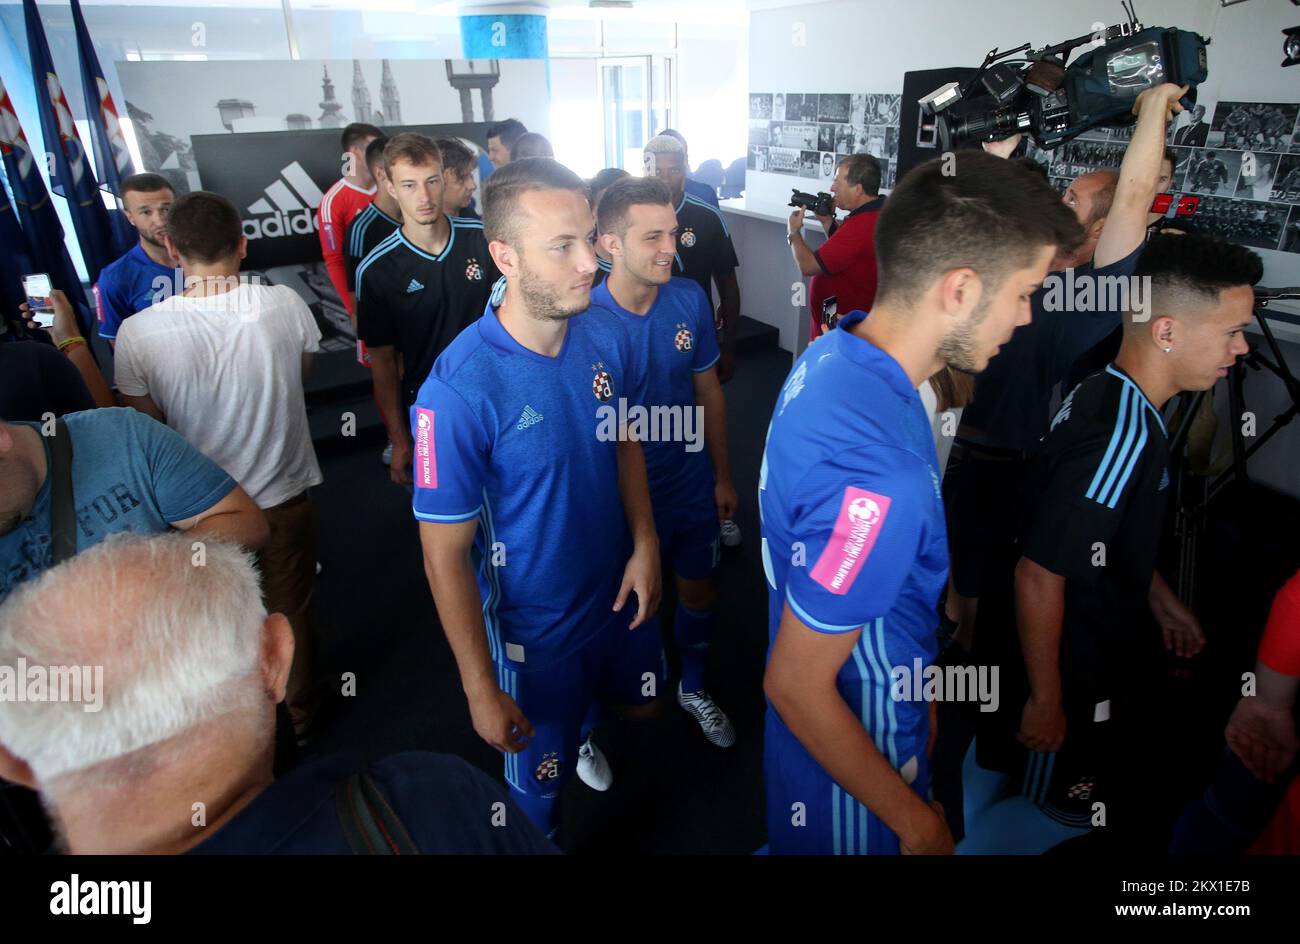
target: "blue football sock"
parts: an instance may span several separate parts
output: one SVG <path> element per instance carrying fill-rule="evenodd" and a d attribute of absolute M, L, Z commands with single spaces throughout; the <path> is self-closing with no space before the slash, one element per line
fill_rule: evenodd
<path fill-rule="evenodd" d="M 674 633 L 681 659 L 681 687 L 684 692 L 696 692 L 704 689 L 704 679 L 708 650 L 715 623 L 714 611 L 691 610 L 679 602 L 677 606 L 674 627 Z"/>

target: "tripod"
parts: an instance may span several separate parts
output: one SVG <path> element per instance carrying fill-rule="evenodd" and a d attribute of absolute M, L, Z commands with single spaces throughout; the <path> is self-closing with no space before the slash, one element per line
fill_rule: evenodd
<path fill-rule="evenodd" d="M 1179 543 L 1178 596 L 1190 607 L 1194 601 L 1196 553 L 1198 539 L 1205 526 L 1206 511 L 1209 501 L 1231 482 L 1249 483 L 1247 461 L 1278 432 L 1300 414 L 1300 382 L 1291 371 L 1269 324 L 1270 316 L 1300 325 L 1300 316 L 1269 310 L 1270 303 L 1283 299 L 1300 299 L 1300 287 L 1273 288 L 1255 287 L 1255 316 L 1268 349 L 1268 356 L 1255 347 L 1229 370 L 1228 385 L 1232 465 L 1210 481 L 1188 471 L 1185 448 L 1191 421 L 1209 391 L 1180 394 L 1182 420 L 1170 443 L 1171 464 L 1175 466 L 1174 476 L 1177 483 L 1175 533 Z M 1274 417 L 1269 427 L 1247 448 L 1242 426 L 1245 412 L 1244 381 L 1247 368 L 1254 370 L 1266 370 L 1281 381 L 1291 399 L 1289 407 Z"/>

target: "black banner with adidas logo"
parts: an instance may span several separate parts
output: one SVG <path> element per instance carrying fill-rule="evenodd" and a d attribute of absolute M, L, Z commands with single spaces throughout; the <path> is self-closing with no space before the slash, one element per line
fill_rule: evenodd
<path fill-rule="evenodd" d="M 195 135 L 190 138 L 202 188 L 225 195 L 239 207 L 248 244 L 246 270 L 291 265 L 322 259 L 315 214 L 324 194 L 341 176 L 342 157 L 339 147 L 340 129 L 316 129 L 312 130 Z M 459 123 L 408 125 L 385 128 L 386 133 L 417 132 L 434 137 L 461 137 L 481 147 L 488 123 Z"/>

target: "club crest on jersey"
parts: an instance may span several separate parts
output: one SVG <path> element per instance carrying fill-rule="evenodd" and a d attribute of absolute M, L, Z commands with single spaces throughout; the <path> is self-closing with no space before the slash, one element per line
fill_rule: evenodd
<path fill-rule="evenodd" d="M 482 268 L 478 263 L 476 259 L 471 258 L 468 262 L 466 270 L 466 278 L 470 281 L 480 281 L 484 278 Z"/>
<path fill-rule="evenodd" d="M 680 237 L 681 245 L 687 248 L 693 247 L 696 242 L 696 236 L 692 228 L 688 227 L 681 232 Z"/>
<path fill-rule="evenodd" d="M 558 780 L 560 774 L 561 762 L 556 752 L 549 752 L 544 754 L 534 773 L 535 779 L 541 783 Z"/>
<path fill-rule="evenodd" d="M 612 380 L 603 363 L 598 361 L 591 366 L 594 372 L 592 384 L 593 392 L 597 399 L 603 402 L 610 400 L 614 395 Z"/>
<path fill-rule="evenodd" d="M 1094 782 L 1092 776 L 1086 776 L 1069 789 L 1067 795 L 1072 799 L 1088 800 L 1091 796 L 1094 788 Z"/>
<path fill-rule="evenodd" d="M 693 336 L 687 324 L 683 322 L 679 322 L 676 326 L 676 331 L 674 343 L 675 347 L 678 352 L 686 353 L 691 351 L 693 347 Z"/>

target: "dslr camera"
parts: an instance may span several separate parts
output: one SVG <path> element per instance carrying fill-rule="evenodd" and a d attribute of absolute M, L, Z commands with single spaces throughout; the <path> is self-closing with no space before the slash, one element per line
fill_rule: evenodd
<path fill-rule="evenodd" d="M 829 193 L 821 192 L 815 195 L 798 191 L 792 187 L 792 197 L 788 206 L 795 207 L 801 207 L 812 212 L 818 216 L 834 216 L 833 196 Z"/>

